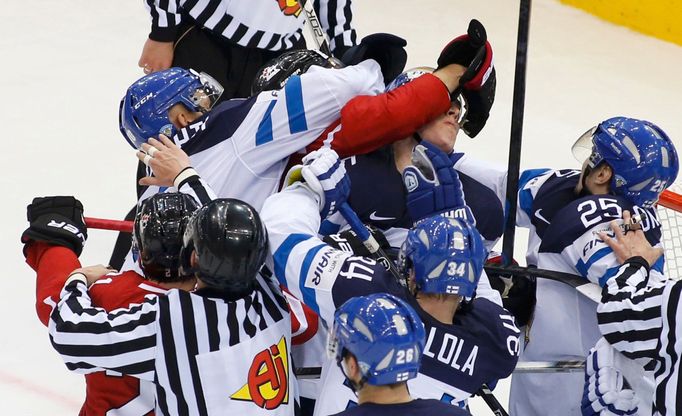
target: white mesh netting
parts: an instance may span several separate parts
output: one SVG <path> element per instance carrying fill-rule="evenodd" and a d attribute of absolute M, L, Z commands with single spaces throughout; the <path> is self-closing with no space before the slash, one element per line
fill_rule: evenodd
<path fill-rule="evenodd" d="M 666 276 L 673 279 L 682 279 L 682 182 L 675 182 L 661 198 L 658 208 L 658 214 L 662 224 L 663 236 L 663 243 L 666 250 L 665 256 L 666 272 Z"/>

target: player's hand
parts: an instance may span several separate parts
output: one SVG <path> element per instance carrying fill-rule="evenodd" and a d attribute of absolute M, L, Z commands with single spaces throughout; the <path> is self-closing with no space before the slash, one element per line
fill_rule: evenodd
<path fill-rule="evenodd" d="M 633 390 L 625 387 L 626 383 L 620 371 L 614 367 L 615 359 L 615 349 L 602 337 L 591 350 L 586 360 L 585 379 L 585 384 L 581 406 L 583 416 L 636 415 L 639 401 Z"/>
<path fill-rule="evenodd" d="M 83 245 L 87 238 L 87 228 L 84 222 L 82 203 L 72 196 L 52 196 L 48 197 L 35 197 L 31 204 L 27 206 L 27 218 L 30 225 L 23 233 L 21 237 L 22 243 L 27 244 L 33 241 L 42 241 L 50 244 L 67 247 L 72 250 L 79 256 L 82 251 Z"/>
<path fill-rule="evenodd" d="M 144 163 L 151 167 L 154 175 L 141 178 L 138 184 L 148 186 L 173 186 L 175 177 L 186 168 L 191 166 L 189 156 L 169 138 L 161 134 L 158 139 L 150 138 L 147 143 L 142 144 L 141 149 L 137 153 L 137 158 Z"/>
<path fill-rule="evenodd" d="M 172 64 L 174 52 L 173 47 L 173 42 L 160 42 L 148 38 L 145 42 L 138 64 L 139 68 L 143 68 L 143 72 L 146 74 L 170 68 Z"/>
<path fill-rule="evenodd" d="M 90 266 L 78 268 L 71 273 L 72 275 L 77 273 L 85 275 L 87 280 L 87 286 L 89 287 L 95 282 L 108 274 L 113 273 L 117 273 L 117 271 L 111 267 L 100 264 L 98 265 Z"/>
<path fill-rule="evenodd" d="M 315 194 L 319 206 L 320 214 L 323 219 L 336 212 L 339 206 L 347 201 L 350 190 L 350 180 L 347 176 L 345 166 L 335 151 L 329 148 L 322 148 L 306 155 L 303 159 L 303 165 L 299 165 L 292 168 L 287 175 L 285 183 L 289 184 L 304 181 L 306 186 Z"/>
<path fill-rule="evenodd" d="M 403 173 L 403 180 L 408 192 L 407 199 L 407 207 L 412 219 L 416 222 L 424 218 L 443 213 L 449 215 L 467 219 L 470 223 L 475 224 L 475 220 L 464 199 L 461 183 L 452 159 L 436 146 L 426 141 L 422 141 L 422 143 L 416 146 L 412 154 L 412 165 L 406 167 Z"/>
<path fill-rule="evenodd" d="M 486 123 L 494 101 L 496 86 L 496 75 L 493 63 L 493 53 L 491 45 L 487 40 L 487 34 L 482 24 L 473 18 L 469 26 L 467 34 L 458 37 L 446 45 L 438 59 L 438 69 L 436 73 L 452 64 L 457 64 L 467 68 L 460 78 L 458 87 L 450 92 L 454 100 L 460 93 L 466 104 L 466 110 L 460 125 L 468 136 L 475 137 L 482 129 Z"/>
<path fill-rule="evenodd" d="M 610 222 L 610 227 L 614 235 L 613 239 L 604 232 L 599 232 L 598 236 L 612 249 L 618 260 L 621 264 L 631 257 L 640 256 L 644 258 L 651 267 L 665 251 L 660 247 L 652 247 L 641 229 L 641 224 L 636 217 L 632 217 L 629 211 L 623 211 L 622 226 L 619 221 L 615 220 Z"/>

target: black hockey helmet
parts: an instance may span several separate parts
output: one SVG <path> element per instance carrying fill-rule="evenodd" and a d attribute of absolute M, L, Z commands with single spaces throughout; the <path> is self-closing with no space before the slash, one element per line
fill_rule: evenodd
<path fill-rule="evenodd" d="M 255 286 L 256 275 L 264 263 L 268 248 L 268 239 L 267 232 L 255 208 L 244 202 L 236 199 L 216 199 L 198 210 L 192 218 L 185 231 L 181 256 L 183 271 L 198 273 L 198 278 L 210 287 L 227 293 L 233 298 L 241 297 L 251 292 Z M 193 268 L 191 262 L 192 252 L 196 252 L 196 262 Z"/>
<path fill-rule="evenodd" d="M 269 61 L 262 67 L 258 71 L 252 85 L 251 91 L 253 96 L 263 91 L 276 90 L 282 89 L 292 75 L 300 75 L 308 71 L 310 67 L 315 65 L 327 68 L 340 68 L 344 66 L 338 59 L 326 55 L 318 51 L 302 49 L 287 52 Z"/>
<path fill-rule="evenodd" d="M 133 236 L 133 253 L 144 272 L 145 277 L 162 282 L 182 281 L 185 277 L 179 273 L 180 264 L 179 259 L 180 250 L 182 246 L 184 230 L 191 216 L 199 207 L 196 201 L 190 196 L 179 193 L 159 193 L 145 200 L 138 208 L 134 223 Z"/>

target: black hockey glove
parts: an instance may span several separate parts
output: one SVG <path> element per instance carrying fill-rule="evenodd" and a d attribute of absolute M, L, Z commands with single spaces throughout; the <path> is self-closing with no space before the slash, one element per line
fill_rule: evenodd
<path fill-rule="evenodd" d="M 391 34 L 383 33 L 376 33 L 363 38 L 359 44 L 348 49 L 340 60 L 346 65 L 354 65 L 368 59 L 373 59 L 380 65 L 384 80 L 386 86 L 403 71 L 407 60 L 407 54 L 404 48 L 407 44 L 406 40 L 400 37 Z"/>
<path fill-rule="evenodd" d="M 451 95 L 455 100 L 460 93 L 464 100 L 465 107 L 461 125 L 466 134 L 473 138 L 481 131 L 489 117 L 489 113 L 494 101 L 496 85 L 496 75 L 493 63 L 493 53 L 491 45 L 487 40 L 487 34 L 482 24 L 473 18 L 469 25 L 468 34 L 457 37 L 444 48 L 437 62 L 439 68 L 452 64 L 458 64 L 468 68 L 460 79 L 460 85 Z"/>
<path fill-rule="evenodd" d="M 27 218 L 30 225 L 23 233 L 21 237 L 22 243 L 26 244 L 32 241 L 41 241 L 56 245 L 67 247 L 72 250 L 78 255 L 82 253 L 83 244 L 87 238 L 87 230 L 83 216 L 83 207 L 80 201 L 71 196 L 54 196 L 50 197 L 36 197 L 27 208 Z"/>
<path fill-rule="evenodd" d="M 536 302 L 536 288 L 537 284 L 535 278 L 528 278 L 524 276 L 514 275 L 508 273 L 486 270 L 491 287 L 499 292 L 502 298 L 503 307 L 512 313 L 519 327 L 527 325 L 531 320 Z M 501 256 L 489 258 L 486 262 L 486 265 L 500 265 L 502 261 Z M 513 265 L 518 265 L 517 261 L 513 261 Z"/>

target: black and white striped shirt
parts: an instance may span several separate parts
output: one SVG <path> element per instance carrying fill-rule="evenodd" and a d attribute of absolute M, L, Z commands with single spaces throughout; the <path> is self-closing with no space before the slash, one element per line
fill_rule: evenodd
<path fill-rule="evenodd" d="M 149 37 L 154 40 L 170 42 L 175 40 L 179 26 L 184 21 L 194 21 L 198 25 L 211 30 L 214 34 L 245 47 L 256 48 L 274 51 L 290 49 L 302 38 L 305 15 L 297 0 L 144 0 L 152 19 L 152 29 Z M 330 41 L 331 50 L 356 45 L 356 33 L 351 24 L 352 17 L 351 0 L 316 0 L 314 4 L 317 15 Z"/>
<path fill-rule="evenodd" d="M 253 415 L 292 415 L 294 410 L 295 388 L 289 355 L 291 344 L 291 326 L 286 300 L 275 284 L 259 276 L 257 288 L 249 295 L 234 301 L 227 301 L 206 289 L 192 293 L 172 289 L 167 296 L 149 298 L 143 303 L 109 313 L 91 305 L 83 275 L 75 275 L 67 281 L 58 304 L 52 312 L 49 328 L 52 343 L 70 369 L 81 374 L 107 369 L 155 382 L 157 391 L 156 415 L 203 415 L 230 414 Z"/>
<path fill-rule="evenodd" d="M 647 369 L 653 369 L 656 383 L 654 402 L 654 415 L 667 415 L 682 414 L 682 374 L 680 370 L 682 349 L 682 339 L 677 332 L 682 328 L 682 313 L 680 298 L 682 291 L 682 281 L 668 281 L 654 283 L 648 286 L 649 270 L 644 259 L 636 257 L 629 260 L 621 266 L 617 274 L 607 282 L 602 293 L 602 302 L 598 307 L 598 321 L 600 330 L 609 343 L 629 358 L 644 362 Z M 651 398 L 640 398 L 645 401 Z"/>

